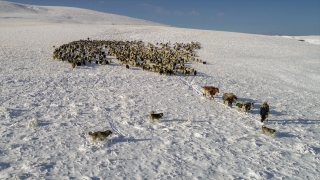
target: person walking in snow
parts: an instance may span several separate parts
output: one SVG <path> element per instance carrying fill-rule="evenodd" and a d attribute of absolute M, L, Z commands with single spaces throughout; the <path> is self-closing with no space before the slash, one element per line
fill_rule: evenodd
<path fill-rule="evenodd" d="M 261 122 L 262 122 L 266 119 L 268 118 L 269 112 L 269 106 L 266 101 L 260 106 L 260 112 Z"/>

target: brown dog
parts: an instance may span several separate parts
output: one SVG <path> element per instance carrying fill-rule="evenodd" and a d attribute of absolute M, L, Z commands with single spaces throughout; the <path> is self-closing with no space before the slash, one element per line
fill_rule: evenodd
<path fill-rule="evenodd" d="M 108 130 L 106 131 L 101 131 L 93 132 L 89 131 L 88 134 L 89 135 L 92 137 L 93 142 L 95 142 L 98 137 L 100 140 L 103 140 L 111 134 L 112 134 L 112 131 Z"/>
<path fill-rule="evenodd" d="M 203 96 L 207 96 L 207 94 L 210 94 L 212 100 L 213 98 L 214 100 L 214 95 L 217 93 L 219 93 L 219 88 L 211 86 L 204 86 L 202 87 L 203 95 Z"/>

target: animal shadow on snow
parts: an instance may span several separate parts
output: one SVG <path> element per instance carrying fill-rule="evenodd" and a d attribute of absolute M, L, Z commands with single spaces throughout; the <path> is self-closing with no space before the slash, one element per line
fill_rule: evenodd
<path fill-rule="evenodd" d="M 52 124 L 51 122 L 47 121 L 38 121 L 37 124 L 37 126 L 46 126 Z"/>
<path fill-rule="evenodd" d="M 16 118 L 23 115 L 24 114 L 30 110 L 13 109 L 9 108 L 6 109 L 10 112 L 9 113 L 11 118 Z"/>
<path fill-rule="evenodd" d="M 130 69 L 128 70 L 141 70 L 141 68 L 137 68 L 137 67 L 130 66 Z M 125 67 L 124 66 L 124 68 L 125 68 Z"/>
<path fill-rule="evenodd" d="M 210 76 L 205 73 L 201 72 L 199 72 L 197 70 L 197 75 L 196 76 L 204 77 L 208 77 Z M 193 72 L 190 76 L 194 76 Z"/>
<path fill-rule="evenodd" d="M 90 176 L 91 180 L 102 180 L 100 178 L 96 177 L 91 177 Z"/>
<path fill-rule="evenodd" d="M 270 114 L 272 114 L 272 116 L 281 116 L 285 115 L 285 113 L 277 111 L 272 109 L 272 107 L 270 107 Z M 260 106 L 259 105 L 259 107 L 260 107 Z"/>
<path fill-rule="evenodd" d="M 160 120 L 160 122 L 185 122 L 188 120 L 184 119 L 175 119 L 171 120 Z"/>
<path fill-rule="evenodd" d="M 93 69 L 94 67 L 94 69 L 99 67 L 101 65 L 95 64 L 95 62 L 88 63 L 88 61 L 85 65 L 77 66 L 74 68 L 88 69 Z"/>
<path fill-rule="evenodd" d="M 268 120 L 267 123 L 270 124 L 276 123 L 284 125 L 287 124 L 304 124 L 306 125 L 311 124 L 309 125 L 314 124 L 320 124 L 320 120 L 316 120 L 304 119 L 299 119 L 295 120 Z"/>
<path fill-rule="evenodd" d="M 194 75 L 194 73 L 190 73 L 190 75 L 186 75 L 182 73 L 176 73 L 176 75 L 172 75 L 172 76 L 185 77 L 198 77 L 196 76 L 205 77 L 209 77 L 211 76 L 204 73 L 197 71 L 197 75 Z"/>
<path fill-rule="evenodd" d="M 116 63 L 107 64 L 107 65 L 96 64 L 95 61 L 90 62 L 92 63 L 86 62 L 86 63 L 85 65 L 77 66 L 76 67 L 76 68 L 87 69 L 95 69 L 101 66 L 121 66 L 120 64 Z"/>
<path fill-rule="evenodd" d="M 180 119 L 166 120 L 160 120 L 160 122 L 179 122 L 183 123 L 188 122 L 187 118 L 185 119 Z M 209 121 L 199 120 L 200 121 L 192 120 L 191 118 L 191 122 L 194 123 L 207 122 Z"/>
<path fill-rule="evenodd" d="M 243 101 L 254 102 L 257 101 L 249 98 L 240 98 L 237 96 L 238 97 L 238 101 Z M 254 105 L 256 109 L 256 102 Z"/>
<path fill-rule="evenodd" d="M 90 180 L 104 180 L 98 177 L 90 177 Z M 79 178 L 75 177 L 70 177 L 67 179 L 76 180 Z M 87 180 L 87 178 L 82 178 L 84 179 L 80 179 L 83 180 Z"/>
<path fill-rule="evenodd" d="M 311 147 L 314 151 L 317 156 L 320 152 L 320 147 L 311 146 Z"/>
<path fill-rule="evenodd" d="M 10 163 L 8 163 L 0 162 L 0 171 L 5 170 L 3 169 L 7 169 L 11 167 Z M 1 154 L 2 154 L 2 153 L 1 152 Z"/>
<path fill-rule="evenodd" d="M 292 138 L 296 137 L 296 136 L 290 133 L 286 132 L 282 132 L 276 131 L 275 136 L 278 138 Z"/>
<path fill-rule="evenodd" d="M 37 179 L 37 178 L 34 174 L 30 173 L 21 173 L 16 176 L 18 176 L 20 180 L 29 179 Z"/>
<path fill-rule="evenodd" d="M 106 140 L 108 141 L 108 145 L 113 145 L 117 143 L 136 143 L 142 141 L 150 141 L 153 139 L 140 139 L 128 138 L 120 137 L 118 138 L 114 138 Z"/>

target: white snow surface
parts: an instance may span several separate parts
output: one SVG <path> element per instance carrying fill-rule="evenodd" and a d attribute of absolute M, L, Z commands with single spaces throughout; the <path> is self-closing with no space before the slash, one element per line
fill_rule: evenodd
<path fill-rule="evenodd" d="M 0 124 L 0 179 L 166 179 L 320 179 L 320 69 L 320 49 L 318 36 L 291 37 L 271 36 L 215 31 L 177 28 L 128 17 L 68 7 L 46 7 L 18 4 L 0 0 Z M 74 68 L 68 63 L 52 59 L 53 45 L 57 46 L 89 37 L 90 39 L 113 40 L 139 40 L 152 43 L 200 42 L 202 48 L 196 51 L 196 56 L 208 64 L 190 62 L 186 65 L 199 71 L 197 75 L 186 76 L 182 75 L 170 76 L 144 71 L 137 67 L 127 69 L 114 58 L 111 65 L 101 65 L 91 64 Z M 235 107 L 230 108 L 223 104 L 221 97 L 224 92 L 231 92 L 237 95 L 239 99 L 255 102 L 255 108 L 247 114 L 237 111 Z M 276 130 L 276 135 L 262 134 L 259 112 L 259 107 L 263 101 L 268 101 L 271 110 L 269 120 L 265 125 Z M 88 135 L 88 131 L 103 131 L 108 129 L 114 132 L 108 139 L 94 143 Z M 201 86 L 210 85 L 219 87 L 220 93 L 216 95 L 214 100 L 202 96 Z M 150 110 L 164 113 L 164 117 L 158 122 L 151 122 L 148 117 Z"/>
<path fill-rule="evenodd" d="M 42 6 L 26 5 L 25 4 L 13 3 L 5 1 L 1 1 L 0 14 L 1 21 L 2 23 L 6 22 L 8 24 L 17 24 L 19 25 L 27 23 L 43 24 L 44 23 L 63 23 L 86 24 L 90 24 L 95 25 L 99 24 L 108 25 L 157 25 L 165 25 L 158 23 L 135 18 L 107 13 L 104 13 L 85 9 L 69 7 Z"/>

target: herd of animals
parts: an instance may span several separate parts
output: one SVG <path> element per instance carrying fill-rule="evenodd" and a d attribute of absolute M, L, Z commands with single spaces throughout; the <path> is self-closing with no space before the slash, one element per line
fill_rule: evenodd
<path fill-rule="evenodd" d="M 248 113 L 249 110 L 254 108 L 254 102 L 250 102 L 241 100 L 238 101 L 238 100 L 237 96 L 232 93 L 224 93 L 222 97 L 224 105 L 227 101 L 229 107 L 232 107 L 232 103 L 236 103 L 236 106 L 237 110 L 243 111 L 247 113 Z M 219 88 L 211 86 L 203 86 L 202 89 L 204 93 L 203 92 L 203 96 L 207 96 L 207 94 L 211 94 L 210 95 L 213 100 L 215 94 L 218 93 L 219 93 Z M 265 133 L 272 135 L 277 131 L 264 125 L 262 125 L 262 132 Z M 269 105 L 267 105 L 267 101 L 266 103 L 265 101 L 263 105 L 267 106 L 268 110 L 268 112 L 267 117 L 269 113 Z"/>
<path fill-rule="evenodd" d="M 192 73 L 196 75 L 196 70 L 185 65 L 188 61 L 193 61 L 205 64 L 201 59 L 196 59 L 194 49 L 200 49 L 200 45 L 199 42 L 183 43 L 174 43 L 172 48 L 169 43 L 156 43 L 156 45 L 149 43 L 145 43 L 142 41 L 127 41 L 105 40 L 90 40 L 89 38 L 85 40 L 74 41 L 70 43 L 61 45 L 60 47 L 54 47 L 53 58 L 71 63 L 73 68 L 84 65 L 87 63 L 94 63 L 104 65 L 111 64 L 112 62 L 108 56 L 116 57 L 120 65 L 125 65 L 129 69 L 129 65 L 135 67 L 139 67 L 143 70 L 151 71 L 156 73 L 170 75 L 180 74 L 189 75 Z"/>
<path fill-rule="evenodd" d="M 185 66 L 185 62 L 192 61 L 207 64 L 200 59 L 195 58 L 195 49 L 200 49 L 200 42 L 182 43 L 174 43 L 172 48 L 169 43 L 156 43 L 156 45 L 149 43 L 145 43 L 141 41 L 127 41 L 105 40 L 90 40 L 89 38 L 85 40 L 74 41 L 70 43 L 61 45 L 59 48 L 54 46 L 53 58 L 71 63 L 72 67 L 86 65 L 86 63 L 93 63 L 103 65 L 111 64 L 112 62 L 110 56 L 115 57 L 118 61 L 120 65 L 125 65 L 128 70 L 130 66 L 139 67 L 143 70 L 169 75 L 176 75 L 177 73 L 187 75 L 192 73 L 196 76 L 197 72 L 195 69 Z M 238 101 L 236 96 L 232 93 L 224 93 L 222 97 L 223 103 L 228 102 L 228 106 L 232 107 L 232 103 L 236 103 L 236 108 L 245 112 L 248 113 L 249 110 L 254 108 L 254 102 Z M 106 131 L 88 132 L 94 142 L 98 139 L 103 140 L 113 133 L 109 130 Z M 210 95 L 211 99 L 214 99 L 214 95 L 219 92 L 219 88 L 211 86 L 202 86 L 203 96 Z M 150 110 L 149 117 L 153 122 L 155 118 L 158 122 L 163 117 L 164 113 L 156 113 Z M 274 134 L 275 130 L 262 125 L 262 132 L 265 133 Z"/>

